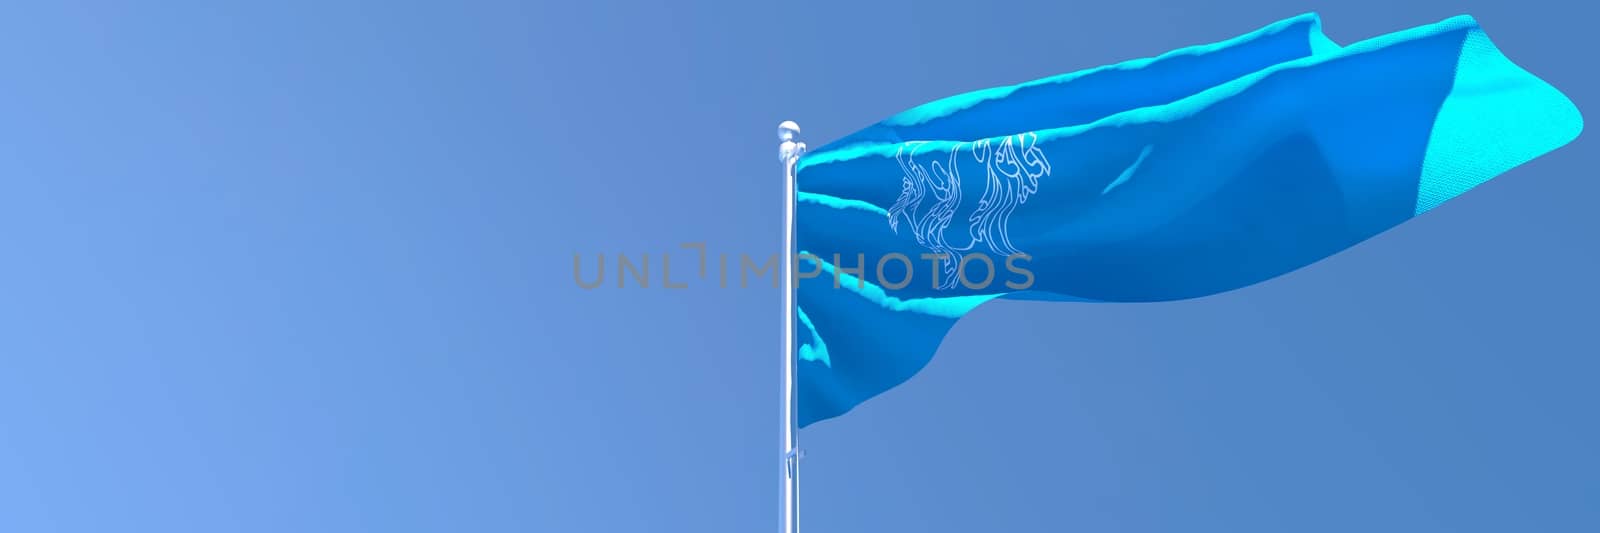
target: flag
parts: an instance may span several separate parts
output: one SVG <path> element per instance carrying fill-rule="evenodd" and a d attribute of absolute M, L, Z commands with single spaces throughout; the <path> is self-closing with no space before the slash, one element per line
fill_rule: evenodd
<path fill-rule="evenodd" d="M 1505 58 L 1474 20 L 1466 15 L 1340 47 L 1323 35 L 1318 17 L 1307 13 L 1227 41 L 1182 49 L 1154 57 L 945 98 L 913 108 L 802 156 L 797 166 L 796 247 L 796 351 L 799 426 L 834 417 L 912 377 L 925 366 L 954 322 L 978 306 L 996 298 L 1089 302 L 1171 301 L 1216 294 L 1279 276 L 1352 246 L 1574 139 L 1583 128 L 1580 113 L 1563 94 Z"/>

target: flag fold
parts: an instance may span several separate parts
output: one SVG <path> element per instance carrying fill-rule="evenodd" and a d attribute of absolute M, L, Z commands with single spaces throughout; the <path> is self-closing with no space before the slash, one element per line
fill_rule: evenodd
<path fill-rule="evenodd" d="M 905 381 L 925 366 L 956 319 L 995 298 L 1093 302 L 1171 301 L 1219 293 L 1279 276 L 1356 244 L 1576 138 L 1583 126 L 1579 112 L 1563 94 L 1505 58 L 1471 17 L 1461 16 L 1340 47 L 1324 36 L 1315 14 L 1285 20 L 1230 40 L 1104 67 L 955 96 L 912 108 L 803 156 L 798 165 L 796 229 L 802 279 L 797 282 L 798 413 L 801 426 L 836 416 Z"/>

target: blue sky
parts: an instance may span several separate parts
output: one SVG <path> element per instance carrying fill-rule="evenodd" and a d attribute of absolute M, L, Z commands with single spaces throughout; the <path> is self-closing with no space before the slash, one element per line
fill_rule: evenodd
<path fill-rule="evenodd" d="M 1595 8 L 1566 2 L 1027 2 L 995 6 L 931 0 L 881 3 L 401 3 L 287 2 L 255 6 L 73 2 L 13 6 L 0 23 L 0 400 L 0 531 L 756 531 L 777 527 L 779 294 L 773 289 L 581 290 L 571 280 L 572 253 L 682 254 L 680 242 L 706 242 L 710 251 L 765 256 L 778 248 L 781 200 L 774 125 L 795 119 L 815 146 L 920 102 L 1230 37 L 1303 11 L 1320 11 L 1330 36 L 1343 43 L 1470 12 L 1508 56 L 1590 109 L 1600 91 L 1582 43 Z M 1281 279 L 1216 297 L 1170 304 L 1084 307 L 1015 301 L 984 308 L 958 325 L 926 372 L 847 416 L 807 428 L 804 508 L 807 531 L 1593 531 L 1600 522 L 1594 353 L 1596 157 L 1588 135 L 1391 232 Z"/>

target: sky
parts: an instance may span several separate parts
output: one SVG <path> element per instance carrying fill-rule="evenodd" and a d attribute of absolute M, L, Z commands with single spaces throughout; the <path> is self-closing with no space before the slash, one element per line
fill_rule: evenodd
<path fill-rule="evenodd" d="M 62 2 L 14 4 L 0 20 L 0 501 L 0 531 L 504 531 L 761 531 L 779 528 L 780 294 L 768 285 L 581 289 L 572 279 L 573 257 L 668 255 L 686 273 L 696 242 L 713 254 L 767 256 L 781 247 L 781 182 L 774 127 L 793 119 L 814 147 L 926 100 L 1221 40 L 1309 10 L 1321 13 L 1327 34 L 1341 44 L 1469 13 L 1508 56 L 1589 111 L 1600 98 L 1585 42 L 1596 8 L 1562 1 L 1128 2 L 820 2 L 797 3 L 649 2 L 281 2 L 265 4 Z M 1593 302 L 1600 298 L 1594 149 L 1588 135 L 1370 241 L 1285 277 L 1214 297 L 1164 304 L 1106 305 L 1000 301 L 959 322 L 929 367 L 902 387 L 802 432 L 804 531 L 1593 531 L 1600 527 L 1600 438 Z"/>

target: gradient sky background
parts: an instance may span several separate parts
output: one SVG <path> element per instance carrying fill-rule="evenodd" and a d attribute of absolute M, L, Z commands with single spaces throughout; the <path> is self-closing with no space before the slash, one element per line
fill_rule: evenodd
<path fill-rule="evenodd" d="M 0 531 L 393 532 L 776 531 L 780 296 L 772 288 L 578 289 L 572 280 L 572 254 L 673 254 L 677 273 L 694 257 L 678 243 L 705 242 L 711 253 L 767 255 L 779 248 L 781 192 L 774 125 L 793 118 L 813 147 L 928 99 L 1218 41 L 1308 10 L 1322 13 L 1328 34 L 1342 44 L 1464 13 L 1474 14 L 1507 56 L 1563 91 L 1592 117 L 1600 98 L 1590 44 L 1597 8 L 1573 1 L 1256 1 L 922 2 L 278 2 L 225 7 L 206 2 L 29 2 L 0 11 Z M 804 525 L 810 532 L 1600 531 L 1600 354 L 1594 336 L 1600 292 L 1593 133 L 1357 248 L 1272 282 L 1211 298 L 1170 304 L 1095 305 L 1001 302 L 964 319 L 923 374 L 845 417 L 805 430 Z"/>

